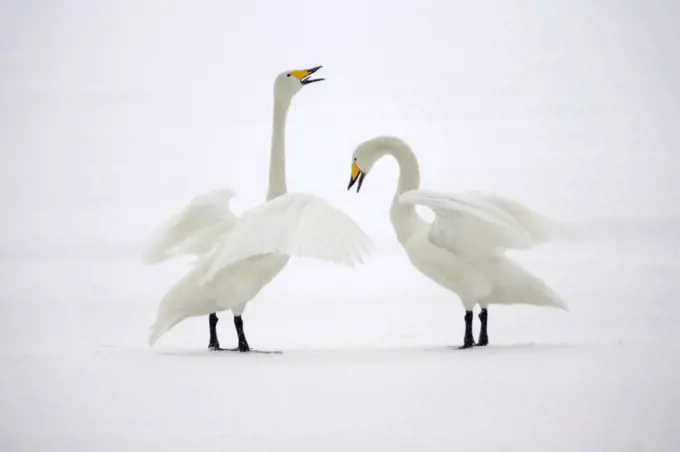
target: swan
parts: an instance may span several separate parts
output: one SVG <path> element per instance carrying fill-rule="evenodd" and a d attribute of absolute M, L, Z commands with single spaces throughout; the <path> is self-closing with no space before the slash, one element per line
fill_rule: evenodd
<path fill-rule="evenodd" d="M 246 306 L 287 264 L 291 256 L 312 258 L 352 267 L 362 262 L 374 246 L 371 240 L 349 216 L 310 193 L 287 193 L 285 166 L 285 129 L 287 113 L 293 97 L 306 85 L 323 80 L 310 78 L 321 66 L 309 69 L 284 71 L 276 76 L 274 83 L 274 102 L 268 190 L 264 204 L 244 212 L 239 218 L 230 208 L 229 203 L 236 193 L 229 189 L 222 189 L 199 195 L 192 199 L 184 209 L 172 216 L 153 232 L 142 260 L 151 265 L 178 256 L 196 256 L 192 268 L 169 291 L 160 302 L 149 339 L 151 347 L 170 329 L 188 317 L 209 315 L 209 350 L 251 351 L 245 334 L 242 316 Z M 216 330 L 218 319 L 216 312 L 232 310 L 239 347 L 232 349 L 220 348 Z"/>
<path fill-rule="evenodd" d="M 507 249 L 527 249 L 535 244 L 545 242 L 567 230 L 555 221 L 516 202 L 494 194 L 477 191 L 446 193 L 420 189 L 420 174 L 418 161 L 410 146 L 398 137 L 380 136 L 359 143 L 352 156 L 350 181 L 347 190 L 356 184 L 358 193 L 375 163 L 385 156 L 392 156 L 398 164 L 399 170 L 398 182 L 389 213 L 391 222 L 398 241 L 417 270 L 436 283 L 458 295 L 465 310 L 465 332 L 461 349 L 488 345 L 488 305 L 493 304 L 525 304 L 558 308 L 568 311 L 566 304 L 545 283 L 511 260 L 503 253 Z M 478 303 L 481 309 L 479 316 L 481 325 L 477 344 L 472 334 L 473 310 Z M 425 221 L 416 213 L 415 206 L 423 206 L 432 210 L 436 216 L 431 224 Z"/>

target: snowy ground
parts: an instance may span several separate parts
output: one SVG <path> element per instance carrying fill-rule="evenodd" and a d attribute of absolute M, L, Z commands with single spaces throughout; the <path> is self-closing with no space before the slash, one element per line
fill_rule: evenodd
<path fill-rule="evenodd" d="M 676 388 L 680 367 L 677 323 L 680 318 L 678 237 L 672 224 L 664 231 L 632 230 L 576 244 L 548 246 L 520 259 L 559 290 L 571 308 L 570 312 L 528 307 L 493 307 L 490 316 L 491 347 L 461 351 L 451 348 L 462 340 L 463 312 L 458 300 L 413 271 L 401 251 L 384 249 L 361 269 L 349 270 L 297 260 L 245 312 L 246 330 L 253 348 L 284 350 L 282 356 L 207 352 L 207 318 L 189 319 L 172 330 L 151 350 L 145 342 L 158 300 L 185 268 L 180 262 L 156 268 L 143 267 L 131 258 L 5 257 L 0 266 L 0 451 L 233 450 L 237 451 L 404 450 L 435 451 L 677 451 L 680 447 L 680 396 Z M 224 314 L 219 329 L 224 346 L 235 342 L 230 314 Z"/>

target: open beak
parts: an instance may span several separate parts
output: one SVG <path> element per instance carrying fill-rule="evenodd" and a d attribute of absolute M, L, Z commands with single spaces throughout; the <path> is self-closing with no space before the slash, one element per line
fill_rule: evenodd
<path fill-rule="evenodd" d="M 302 84 L 304 85 L 324 80 L 324 78 L 317 78 L 313 79 L 309 77 L 323 67 L 320 65 L 309 69 L 298 71 L 294 71 L 299 73 L 295 75 L 297 76 Z"/>
<path fill-rule="evenodd" d="M 352 163 L 351 177 L 347 189 L 348 190 L 357 182 L 357 193 L 359 192 L 366 174 L 360 170 L 356 162 Z"/>

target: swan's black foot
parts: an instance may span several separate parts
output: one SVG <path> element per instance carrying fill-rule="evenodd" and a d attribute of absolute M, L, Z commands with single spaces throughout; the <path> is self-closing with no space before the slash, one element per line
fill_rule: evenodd
<path fill-rule="evenodd" d="M 230 350 L 235 352 L 248 353 L 280 354 L 283 353 L 280 351 L 271 351 L 251 349 L 247 341 L 244 331 L 243 324 L 243 320 L 241 316 L 234 316 L 234 323 L 238 338 L 238 347 Z"/>
<path fill-rule="evenodd" d="M 238 338 L 238 347 L 234 348 L 222 348 L 220 347 L 215 328 L 218 321 L 216 314 L 211 314 L 209 318 L 210 320 L 210 336 L 209 349 L 216 351 L 228 351 L 246 353 L 250 353 L 281 354 L 281 351 L 268 351 L 251 349 L 246 338 L 243 327 L 243 320 L 241 316 L 234 316 L 234 323 Z"/>
<path fill-rule="evenodd" d="M 280 354 L 284 353 L 282 351 L 272 350 L 266 350 L 250 349 L 243 351 L 249 353 L 271 354 Z M 220 349 L 234 352 L 242 352 L 239 348 L 234 348 L 232 349 Z"/>
<path fill-rule="evenodd" d="M 216 326 L 218 322 L 218 319 L 215 313 L 209 314 L 209 324 L 210 332 L 209 347 L 208 345 L 209 350 L 221 350 L 216 331 Z"/>
<path fill-rule="evenodd" d="M 478 341 L 476 346 L 484 346 L 488 345 L 487 323 L 488 319 L 488 312 L 486 308 L 484 308 L 480 311 L 479 317 L 481 324 L 480 332 Z"/>
<path fill-rule="evenodd" d="M 463 345 L 458 348 L 460 349 L 465 349 L 473 347 L 476 345 L 472 334 L 472 329 L 473 311 L 467 311 L 464 317 L 465 321 L 465 334 L 464 338 Z"/>
<path fill-rule="evenodd" d="M 232 351 L 245 352 L 250 352 L 251 350 L 248 343 L 246 341 L 242 342 L 239 342 L 239 346 L 233 349 L 229 349 Z"/>
<path fill-rule="evenodd" d="M 467 342 L 462 345 L 457 348 L 459 349 L 466 349 L 475 347 L 477 344 L 473 341 L 469 343 Z"/>

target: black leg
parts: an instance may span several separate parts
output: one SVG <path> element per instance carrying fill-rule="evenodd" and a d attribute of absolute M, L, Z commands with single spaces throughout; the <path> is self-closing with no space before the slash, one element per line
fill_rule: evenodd
<path fill-rule="evenodd" d="M 216 326 L 218 322 L 218 318 L 215 313 L 209 315 L 210 336 L 209 347 L 210 350 L 221 350 L 217 336 L 216 330 Z"/>
<path fill-rule="evenodd" d="M 234 316 L 234 323 L 238 338 L 238 347 L 225 349 L 220 347 L 217 337 L 216 328 L 218 321 L 217 315 L 214 313 L 209 315 L 210 337 L 209 350 L 229 351 L 240 352 L 268 353 L 280 354 L 280 351 L 271 351 L 251 350 L 247 341 L 244 331 L 243 324 L 243 320 L 241 316 Z"/>
<path fill-rule="evenodd" d="M 466 311 L 464 318 L 465 320 L 465 329 L 464 344 L 458 348 L 463 349 L 472 347 L 475 345 L 472 331 L 473 311 Z"/>
<path fill-rule="evenodd" d="M 488 312 L 486 308 L 482 308 L 481 313 L 480 311 L 479 317 L 481 324 L 480 332 L 478 341 L 477 346 L 484 346 L 488 345 L 487 320 L 488 322 Z"/>
<path fill-rule="evenodd" d="M 243 321 L 241 316 L 234 316 L 234 323 L 236 330 L 238 338 L 238 351 L 243 352 L 249 352 L 250 350 L 244 331 L 243 326 Z"/>

